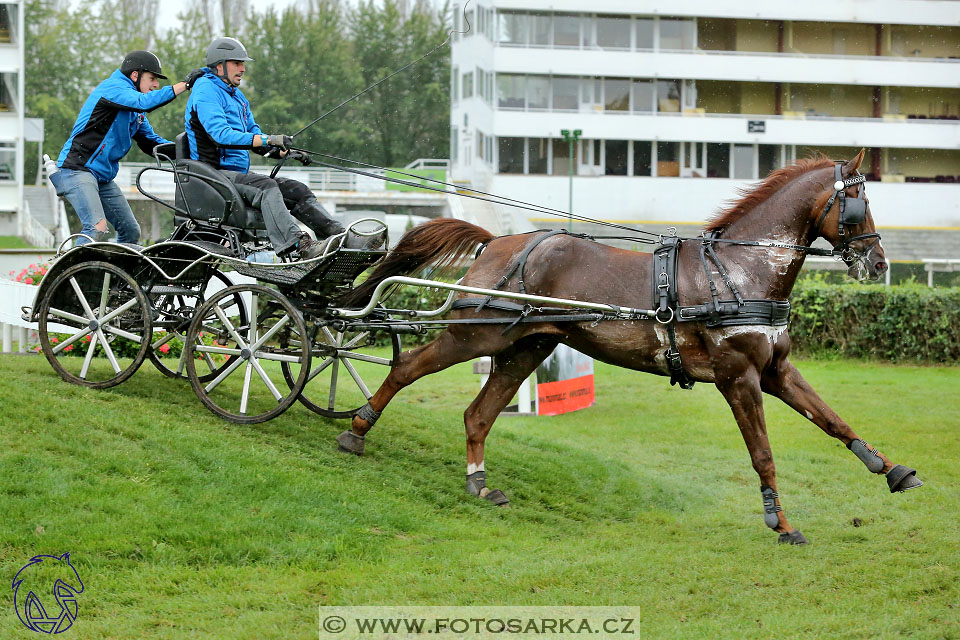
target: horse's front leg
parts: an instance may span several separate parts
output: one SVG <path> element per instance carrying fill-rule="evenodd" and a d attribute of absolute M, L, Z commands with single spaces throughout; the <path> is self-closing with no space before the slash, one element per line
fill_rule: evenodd
<path fill-rule="evenodd" d="M 904 491 L 921 486 L 923 482 L 916 478 L 916 470 L 892 462 L 883 454 L 858 436 L 845 421 L 825 403 L 790 361 L 784 357 L 776 362 L 763 376 L 762 385 L 764 391 L 779 398 L 828 434 L 844 443 L 865 465 L 873 473 L 885 475 L 891 492 Z"/>
<path fill-rule="evenodd" d="M 760 375 L 756 367 L 744 360 L 739 366 L 729 362 L 724 366 L 715 370 L 717 387 L 728 403 L 735 417 L 751 457 L 752 464 L 760 479 L 765 524 L 780 534 L 778 543 L 807 544 L 805 537 L 790 525 L 782 509 L 777 488 L 775 467 L 767 433 L 762 404 L 762 393 L 760 385 Z"/>

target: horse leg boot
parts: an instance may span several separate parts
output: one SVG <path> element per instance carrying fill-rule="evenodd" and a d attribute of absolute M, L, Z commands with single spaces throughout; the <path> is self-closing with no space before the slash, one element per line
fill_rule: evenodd
<path fill-rule="evenodd" d="M 423 376 L 441 371 L 452 365 L 472 359 L 482 354 L 465 342 L 455 338 L 446 330 L 434 342 L 400 354 L 387 377 L 375 393 L 353 418 L 351 429 L 342 433 L 337 439 L 340 450 L 362 456 L 365 449 L 365 435 L 374 425 L 387 405 L 397 393 Z"/>
<path fill-rule="evenodd" d="M 466 489 L 470 494 L 489 501 L 498 506 L 508 504 L 509 500 L 500 489 L 489 490 L 486 486 L 484 458 L 485 440 L 498 415 L 513 397 L 526 379 L 557 345 L 556 340 L 537 337 L 522 340 L 504 352 L 494 357 L 492 371 L 481 391 L 463 414 L 466 432 L 467 466 Z"/>
<path fill-rule="evenodd" d="M 843 442 L 847 447 L 872 473 L 885 475 L 890 492 L 900 492 L 922 486 L 923 482 L 916 478 L 916 470 L 892 462 L 884 455 L 858 436 L 819 396 L 790 362 L 784 357 L 763 379 L 763 390 L 778 397 L 829 435 Z"/>
<path fill-rule="evenodd" d="M 808 543 L 804 536 L 790 525 L 782 509 L 777 488 L 775 468 L 766 428 L 762 405 L 762 394 L 757 370 L 751 367 L 746 367 L 736 371 L 726 371 L 722 378 L 718 371 L 716 385 L 730 406 L 737 422 L 751 457 L 751 462 L 761 481 L 761 490 L 764 512 L 764 524 L 780 534 L 778 542 L 797 545 Z"/>

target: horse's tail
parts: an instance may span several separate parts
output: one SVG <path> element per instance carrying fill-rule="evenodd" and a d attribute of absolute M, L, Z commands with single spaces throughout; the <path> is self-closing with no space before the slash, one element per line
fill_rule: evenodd
<path fill-rule="evenodd" d="M 391 276 L 416 274 L 427 267 L 432 267 L 431 279 L 436 279 L 448 272 L 479 245 L 490 241 L 495 237 L 483 228 L 461 220 L 446 218 L 437 218 L 419 225 L 405 233 L 395 248 L 382 259 L 373 272 L 363 283 L 337 301 L 338 305 L 346 307 L 365 304 L 379 283 Z"/>

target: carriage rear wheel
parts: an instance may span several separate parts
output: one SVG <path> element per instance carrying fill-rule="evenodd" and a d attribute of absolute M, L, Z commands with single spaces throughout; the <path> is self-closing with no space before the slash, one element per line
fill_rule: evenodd
<path fill-rule="evenodd" d="M 152 322 L 147 298 L 135 280 L 123 270 L 106 262 L 92 261 L 74 265 L 58 276 L 40 303 L 39 312 L 39 334 L 42 351 L 52 366 L 65 381 L 92 388 L 107 388 L 120 384 L 134 374 L 144 360 L 148 351 Z"/>
<path fill-rule="evenodd" d="M 224 288 L 232 286 L 232 281 L 224 274 L 218 270 L 214 270 L 211 279 L 201 285 L 198 291 L 193 295 L 185 293 L 154 295 L 151 300 L 154 308 L 161 321 L 180 324 L 168 327 L 152 341 L 148 356 L 156 368 L 167 377 L 177 378 L 186 376 L 186 331 L 192 319 L 192 315 L 204 301 L 207 288 L 216 281 Z M 209 354 L 201 354 L 198 369 L 198 378 L 202 383 L 212 380 L 236 358 L 232 355 L 221 361 L 217 361 Z M 163 347 L 175 339 L 183 345 L 179 359 L 163 356 Z M 237 307 L 241 325 L 247 326 L 247 314 L 243 299 L 238 293 L 234 297 L 233 302 Z"/>
<path fill-rule="evenodd" d="M 401 350 L 399 336 L 394 333 L 385 332 L 375 333 L 369 330 L 350 330 L 348 326 L 342 332 L 325 325 L 317 325 L 311 347 L 312 353 L 311 368 L 304 388 L 299 397 L 300 402 L 312 411 L 326 417 L 339 419 L 350 418 L 367 402 L 385 379 Z M 375 348 L 376 335 L 388 335 L 387 346 Z M 282 363 L 283 372 L 288 384 L 293 384 L 295 379 L 292 372 Z"/>
<path fill-rule="evenodd" d="M 276 290 L 260 285 L 236 285 L 220 291 L 199 307 L 187 332 L 186 349 L 186 369 L 193 389 L 204 405 L 214 413 L 231 422 L 246 424 L 263 422 L 279 415 L 295 402 L 306 381 L 311 356 L 309 346 L 303 339 L 307 329 L 300 314 L 286 298 Z M 207 365 L 198 363 L 208 356 L 218 363 L 219 372 L 212 380 L 204 381 L 199 378 L 207 373 Z M 280 365 L 289 371 L 293 384 L 286 384 Z M 237 297 L 242 298 L 249 313 L 249 321 L 243 310 L 245 306 L 236 304 Z"/>

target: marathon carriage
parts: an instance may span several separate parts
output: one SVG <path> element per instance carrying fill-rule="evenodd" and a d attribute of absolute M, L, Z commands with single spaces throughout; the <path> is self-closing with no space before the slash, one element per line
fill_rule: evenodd
<path fill-rule="evenodd" d="M 145 168 L 137 178 L 138 189 L 147 197 L 174 210 L 176 228 L 168 240 L 146 247 L 96 241 L 59 253 L 39 288 L 33 308 L 23 310 L 27 319 L 38 322 L 41 349 L 55 370 L 67 381 L 92 388 L 110 388 L 130 378 L 147 358 L 167 377 L 188 377 L 199 398 L 215 413 L 238 424 L 260 422 L 279 415 L 296 400 L 327 417 L 350 417 L 371 393 L 354 362 L 387 370 L 400 347 L 398 334 L 410 328 L 390 328 L 386 311 L 377 308 L 363 318 L 368 328 L 353 330 L 353 322 L 330 316 L 331 303 L 351 288 L 354 279 L 385 254 L 388 241 L 385 224 L 373 219 L 356 221 L 347 231 L 327 239 L 322 255 L 308 261 L 272 264 L 249 262 L 270 249 L 260 211 L 245 205 L 235 186 L 205 164 L 187 159 L 171 144 L 156 149 L 157 166 Z M 176 195 L 174 205 L 159 199 L 141 188 L 142 175 L 150 171 L 173 174 Z M 389 344 L 388 357 L 360 353 L 378 341 Z"/>

